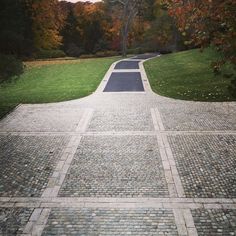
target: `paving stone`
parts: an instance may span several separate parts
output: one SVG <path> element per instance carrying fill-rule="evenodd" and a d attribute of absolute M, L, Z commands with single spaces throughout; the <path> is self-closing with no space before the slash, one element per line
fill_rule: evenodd
<path fill-rule="evenodd" d="M 73 108 L 68 107 L 64 106 L 59 107 L 55 106 L 55 107 L 45 105 L 45 107 L 39 107 L 23 106 L 19 107 L 16 111 L 5 118 L 0 124 L 0 130 L 5 131 L 41 131 L 39 132 L 48 131 L 52 132 L 57 131 L 71 131 L 75 130 L 83 114 L 83 109 L 79 109 L 75 107 Z"/>
<path fill-rule="evenodd" d="M 217 197 L 224 207 L 232 210 L 212 210 L 220 204 L 202 204 L 211 210 L 199 209 L 192 213 L 200 236 L 235 235 L 235 212 L 233 204 L 224 204 L 226 198 L 235 198 L 236 192 L 235 167 L 235 135 L 228 135 L 236 131 L 236 102 L 216 103 L 181 101 L 163 97 L 152 93 L 148 89 L 144 92 L 135 93 L 102 93 L 101 90 L 86 98 L 58 103 L 46 104 L 22 105 L 0 122 L 0 131 L 18 131 L 20 136 L 1 134 L 0 139 L 0 196 L 5 197 L 39 197 L 45 189 L 55 167 L 60 165 L 59 159 L 63 150 L 69 151 L 74 147 L 65 148 L 70 138 L 66 131 L 76 131 L 76 127 L 84 114 L 85 109 L 92 108 L 95 112 L 87 131 L 101 132 L 93 136 L 86 134 L 83 138 L 70 168 L 69 167 L 72 156 L 67 160 L 67 166 L 63 170 L 69 169 L 59 195 L 69 197 L 129 197 L 128 203 L 114 203 L 115 199 L 111 200 L 116 209 L 112 209 L 113 204 L 103 204 L 99 198 L 88 203 L 78 202 L 69 198 L 64 202 L 57 202 L 54 198 L 43 203 L 40 207 L 50 207 L 45 209 L 45 215 L 41 220 L 42 225 L 38 225 L 35 230 L 40 231 L 51 207 L 59 207 L 52 210 L 44 235 L 172 235 L 177 235 L 176 228 L 171 210 L 142 209 L 142 197 L 169 197 L 167 186 L 155 135 L 129 136 L 129 131 L 155 131 L 149 109 L 159 110 L 165 130 L 169 131 L 198 131 L 202 135 L 180 135 L 174 136 L 173 132 L 169 139 L 176 164 L 172 159 L 166 168 L 171 164 L 172 174 L 177 174 L 172 167 L 176 165 L 187 197 L 201 197 L 202 203 L 211 202 L 205 197 L 210 197 L 215 203 Z M 30 198 L 18 199 L 16 203 L 6 201 L 4 197 L 0 213 L 0 235 L 13 235 L 21 233 L 32 211 L 28 209 L 23 209 L 22 206 L 35 207 L 34 200 Z M 173 199 L 166 198 L 164 205 L 156 203 L 155 207 L 174 208 L 183 207 L 189 211 L 188 207 L 202 207 L 198 204 L 186 204 L 170 203 Z M 194 233 L 191 220 L 186 218 L 190 235 Z M 226 135 L 207 135 L 206 131 L 218 131 Z M 186 235 L 186 224 L 180 224 L 178 230 Z M 54 176 L 61 176 L 59 183 L 63 182 L 64 173 L 54 172 Z M 161 149 L 165 159 L 173 154 L 169 151 L 165 156 L 165 150 Z M 140 198 L 140 205 L 133 203 L 133 197 Z M 141 60 L 155 55 L 138 55 Z M 98 207 L 97 202 L 106 209 L 93 209 L 89 207 Z M 53 136 L 56 131 L 64 132 L 62 136 Z M 145 203 L 146 208 L 153 206 L 153 202 Z M 104 131 L 112 131 L 115 135 L 108 134 L 104 135 Z M 67 204 L 76 208 L 66 209 Z M 50 179 L 53 188 L 54 180 Z M 53 190 L 57 190 L 60 186 L 56 186 Z M 7 227 L 10 232 L 5 234 Z M 106 79 L 101 82 L 105 85 Z M 171 179 L 171 174 L 166 176 Z M 122 130 L 126 133 L 121 135 Z"/>
<path fill-rule="evenodd" d="M 116 137 L 110 136 L 83 137 L 83 138 L 75 156 L 71 166 L 59 194 L 61 196 L 100 197 L 155 197 L 168 196 L 168 192 L 161 161 L 158 150 L 157 141 L 154 136 L 120 136 Z"/>
<path fill-rule="evenodd" d="M 160 103 L 158 106 L 161 113 L 163 122 L 166 130 L 199 130 L 204 131 L 211 130 L 209 131 L 220 130 L 236 130 L 236 113 L 235 104 L 225 103 L 211 103 L 195 102 L 173 101 L 168 102 Z"/>
<path fill-rule="evenodd" d="M 236 210 L 232 210 L 210 209 L 206 210 L 200 209 L 195 209 L 197 210 L 192 210 L 192 213 L 195 225 L 199 236 L 232 236 L 236 235 Z"/>
<path fill-rule="evenodd" d="M 12 196 L 33 197 L 40 196 L 47 185 L 48 179 L 52 174 L 58 159 L 61 155 L 69 138 L 57 136 L 56 137 L 50 136 L 43 136 L 39 137 L 33 136 L 10 136 L 0 136 L 0 164 L 1 168 L 0 175 L 0 197 Z"/>
<path fill-rule="evenodd" d="M 120 109 L 118 110 L 99 110 L 95 111 L 92 119 L 89 126 L 88 131 L 104 132 L 105 131 L 150 131 L 154 130 L 150 109 L 137 110 L 137 109 L 131 110 L 133 109 L 126 109 L 122 110 Z"/>
<path fill-rule="evenodd" d="M 131 210 L 133 209 L 104 209 L 100 208 L 96 209 L 90 209 L 86 208 L 80 209 L 66 208 L 68 209 L 52 209 L 49 219 L 42 235 L 79 235 L 94 236 L 111 235 L 109 236 L 118 235 L 146 235 L 153 236 L 157 235 L 174 236 L 178 235 L 174 221 L 173 212 L 170 210 L 139 209 Z"/>
<path fill-rule="evenodd" d="M 187 197 L 223 198 L 236 198 L 236 192 L 236 135 L 177 135 L 175 136 L 169 136 L 169 139 L 174 157 L 177 163 L 177 168 Z"/>
<path fill-rule="evenodd" d="M 24 232 L 23 231 L 23 230 L 29 219 L 33 211 L 33 209 L 21 208 L 14 208 L 16 209 L 10 208 L 0 208 L 0 235 L 3 236 L 10 236 L 17 235 Z"/>

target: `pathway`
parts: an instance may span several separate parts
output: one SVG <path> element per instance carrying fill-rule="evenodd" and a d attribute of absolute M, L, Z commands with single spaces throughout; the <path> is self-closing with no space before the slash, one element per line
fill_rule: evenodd
<path fill-rule="evenodd" d="M 60 103 L 35 105 L 22 105 L 0 122 L 0 235 L 134 235 L 205 236 L 236 235 L 236 103 L 209 103 L 180 101 L 162 97 L 152 92 L 143 67 L 143 61 L 152 55 L 143 55 L 113 64 L 107 73 L 96 92 L 92 95 L 82 99 Z"/>

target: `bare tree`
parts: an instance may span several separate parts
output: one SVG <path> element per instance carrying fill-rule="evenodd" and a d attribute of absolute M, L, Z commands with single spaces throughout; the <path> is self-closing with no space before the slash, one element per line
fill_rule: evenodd
<path fill-rule="evenodd" d="M 108 2 L 115 5 L 119 5 L 121 9 L 121 13 L 120 17 L 121 21 L 121 26 L 122 46 L 122 56 L 125 57 L 127 56 L 127 45 L 128 37 L 132 23 L 133 23 L 135 18 L 138 14 L 141 7 L 142 0 L 110 0 L 106 1 Z"/>

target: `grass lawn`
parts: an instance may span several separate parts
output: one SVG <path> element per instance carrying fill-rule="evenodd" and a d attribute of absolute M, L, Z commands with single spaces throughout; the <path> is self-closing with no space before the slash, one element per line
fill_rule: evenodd
<path fill-rule="evenodd" d="M 201 53 L 198 49 L 186 51 L 161 56 L 160 58 L 156 58 L 146 62 L 145 67 L 153 91 L 164 96 L 178 99 L 200 101 L 231 101 L 236 99 L 231 96 L 227 88 L 230 84 L 230 79 L 226 78 L 222 75 L 214 75 L 210 66 L 212 60 L 220 56 L 212 49 L 208 49 Z M 230 72 L 230 67 L 224 69 L 224 72 Z"/>
<path fill-rule="evenodd" d="M 0 117 L 3 117 L 8 112 L 20 103 L 46 103 L 70 100 L 80 98 L 88 95 L 95 91 L 105 74 L 111 64 L 121 58 L 118 57 L 114 57 L 112 58 L 86 59 L 76 60 L 53 60 L 45 61 L 27 62 L 25 72 L 19 78 L 12 82 L 0 84 Z"/>

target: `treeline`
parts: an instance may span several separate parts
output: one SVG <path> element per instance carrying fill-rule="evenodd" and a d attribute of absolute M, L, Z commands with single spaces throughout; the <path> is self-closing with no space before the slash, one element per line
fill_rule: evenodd
<path fill-rule="evenodd" d="M 205 47 L 211 45 L 215 46 L 224 53 L 226 60 L 229 60 L 235 64 L 235 30 L 236 24 L 234 15 L 236 4 L 234 0 L 214 1 L 209 1 L 205 0 L 197 1 L 193 0 L 189 1 L 179 0 L 105 0 L 96 3 L 84 2 L 70 3 L 65 1 L 51 0 L 1 0 L 0 5 L 0 53 L 7 55 L 15 55 L 19 58 L 56 57 L 57 56 L 80 56 L 84 54 L 95 54 L 102 55 L 102 52 L 109 51 L 119 52 L 122 47 L 122 40 L 126 37 L 128 52 L 149 51 L 160 51 L 165 52 L 176 51 L 190 47 Z"/>
<path fill-rule="evenodd" d="M 74 4 L 66 1 L 50 0 L 1 0 L 0 17 L 0 52 L 7 55 L 12 54 L 20 58 L 60 57 L 65 55 L 78 57 L 84 54 L 95 54 L 102 55 L 121 51 L 121 35 L 122 19 L 121 8 L 112 6 L 109 1 L 98 2 L 93 4 L 89 2 L 79 2 Z M 155 0 L 145 0 L 146 4 L 140 11 L 132 22 L 132 27 L 129 32 L 128 40 L 128 48 L 131 48 L 130 52 L 141 51 L 152 51 L 157 50 L 170 51 L 178 49 L 183 43 L 179 34 L 172 20 L 168 15 L 166 9 L 161 9 L 161 5 Z"/>

